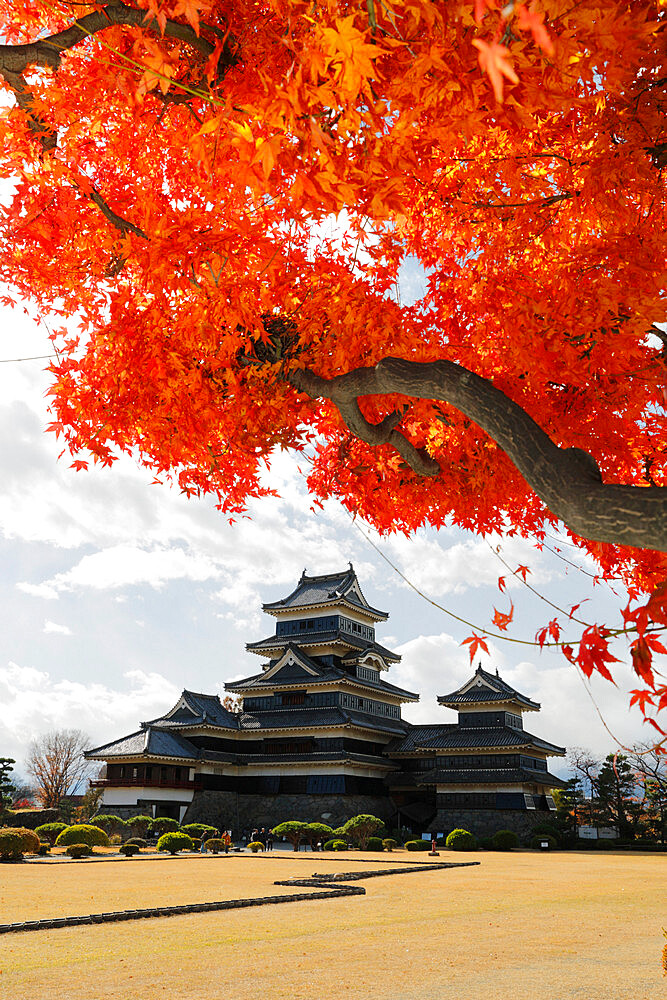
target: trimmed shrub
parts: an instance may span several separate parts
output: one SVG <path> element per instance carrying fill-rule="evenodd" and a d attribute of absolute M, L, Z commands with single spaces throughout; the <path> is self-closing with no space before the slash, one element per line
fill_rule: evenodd
<path fill-rule="evenodd" d="M 375 835 L 379 832 L 384 830 L 384 822 L 379 818 L 369 814 L 360 814 L 348 820 L 344 825 L 343 830 L 347 840 L 352 842 L 363 850 L 365 850 L 370 837 Z"/>
<path fill-rule="evenodd" d="M 89 856 L 92 852 L 92 848 L 86 843 L 73 843 L 67 847 L 66 852 L 72 859 L 78 859 Z"/>
<path fill-rule="evenodd" d="M 397 841 L 391 838 L 387 838 L 382 841 L 383 849 L 388 852 L 392 852 L 394 850 L 398 847 Z"/>
<path fill-rule="evenodd" d="M 22 853 L 35 854 L 39 854 L 40 839 L 33 829 L 22 827 L 10 828 L 21 837 L 22 843 Z"/>
<path fill-rule="evenodd" d="M 145 815 L 139 815 L 130 818 L 126 821 L 126 825 L 130 828 L 132 832 L 140 837 L 145 836 L 151 826 L 153 820 L 151 816 Z"/>
<path fill-rule="evenodd" d="M 251 841 L 248 846 L 252 853 L 256 853 L 259 851 L 264 851 L 264 844 L 260 841 Z"/>
<path fill-rule="evenodd" d="M 475 851 L 477 848 L 477 841 L 474 835 L 468 831 L 460 828 L 451 831 L 446 840 L 446 847 L 455 851 Z"/>
<path fill-rule="evenodd" d="M 300 842 L 306 838 L 306 832 L 309 824 L 299 821 L 286 821 L 276 826 L 272 831 L 274 835 L 279 838 L 283 837 L 292 843 L 294 850 L 298 851 Z"/>
<path fill-rule="evenodd" d="M 331 827 L 326 824 L 316 822 L 306 824 L 303 835 L 313 849 L 320 840 L 323 843 L 333 837 L 333 831 Z"/>
<path fill-rule="evenodd" d="M 487 836 L 482 838 L 478 841 L 478 847 L 484 850 L 488 850 L 490 851 L 494 849 L 493 844 L 493 840 L 491 836 Z"/>
<path fill-rule="evenodd" d="M 133 845 L 139 848 L 144 848 L 148 847 L 148 842 L 144 839 L 140 837 L 133 837 L 128 839 L 125 843 L 127 845 Z"/>
<path fill-rule="evenodd" d="M 192 850 L 195 851 L 200 851 L 202 842 L 201 838 L 199 838 L 191 837 L 193 845 Z"/>
<path fill-rule="evenodd" d="M 131 857 L 141 851 L 138 845 L 127 842 L 119 847 L 119 853 L 127 857 Z"/>
<path fill-rule="evenodd" d="M 537 824 L 531 829 L 530 840 L 531 840 L 537 835 L 547 834 L 555 840 L 556 846 L 560 844 L 563 835 L 563 831 L 559 829 L 553 824 L 546 821 Z"/>
<path fill-rule="evenodd" d="M 67 824 L 60 822 L 53 822 L 51 823 L 47 823 L 37 827 L 35 832 L 42 841 L 48 841 L 51 846 L 54 845 L 57 837 L 63 830 L 67 828 Z"/>
<path fill-rule="evenodd" d="M 546 841 L 549 845 L 549 849 L 552 849 L 558 846 L 555 838 L 551 835 L 547 833 L 540 834 L 533 836 L 530 842 L 531 849 L 541 849 L 541 844 Z"/>
<path fill-rule="evenodd" d="M 122 844 L 123 840 L 121 834 L 116 833 L 109 836 L 109 843 L 113 846 L 117 846 Z"/>
<path fill-rule="evenodd" d="M 110 843 L 108 836 L 102 829 L 90 824 L 78 824 L 68 827 L 59 834 L 55 843 L 56 846 L 67 846 L 77 844 L 86 844 L 91 848 L 96 846 L 109 847 Z"/>
<path fill-rule="evenodd" d="M 193 841 L 188 835 L 177 831 L 171 831 L 162 835 L 157 842 L 157 851 L 166 852 L 174 855 L 182 850 L 192 850 Z"/>
<path fill-rule="evenodd" d="M 0 830 L 0 860 L 7 861 L 21 860 L 23 856 L 23 839 L 19 831 L 20 828 L 4 828 Z"/>
<path fill-rule="evenodd" d="M 417 840 L 407 841 L 404 846 L 406 850 L 413 852 L 426 851 L 430 851 L 431 845 L 431 841 L 421 840 Z"/>
<path fill-rule="evenodd" d="M 40 856 L 44 856 L 50 853 L 51 845 L 47 842 L 40 842 L 38 853 Z"/>
<path fill-rule="evenodd" d="M 323 850 L 343 851 L 348 849 L 348 845 L 344 840 L 338 839 L 332 839 L 324 843 Z"/>
<path fill-rule="evenodd" d="M 219 838 L 211 838 L 206 840 L 204 845 L 206 850 L 214 854 L 217 854 L 224 850 L 225 846 L 224 841 Z"/>
<path fill-rule="evenodd" d="M 198 839 L 213 838 L 217 837 L 219 832 L 217 828 L 203 823 L 191 823 L 181 826 L 181 832 L 185 833 L 194 839 Z"/>
<path fill-rule="evenodd" d="M 177 821 L 168 817 L 159 817 L 151 821 L 150 832 L 152 834 L 159 834 L 167 832 L 176 832 L 180 829 Z"/>
<path fill-rule="evenodd" d="M 377 837 L 369 837 L 367 843 L 366 850 L 370 851 L 381 852 L 383 851 L 383 842 L 381 838 Z"/>
<path fill-rule="evenodd" d="M 92 818 L 92 823 L 96 826 L 103 830 L 109 835 L 118 832 L 128 825 L 122 818 L 112 814 L 101 814 Z"/>
<path fill-rule="evenodd" d="M 492 841 L 494 850 L 501 851 L 508 851 L 518 846 L 519 839 L 516 833 L 510 830 L 505 829 L 497 831 L 493 836 Z"/>

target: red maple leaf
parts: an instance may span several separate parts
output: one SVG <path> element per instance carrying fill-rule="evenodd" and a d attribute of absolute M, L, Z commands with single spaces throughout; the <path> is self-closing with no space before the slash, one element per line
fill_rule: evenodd
<path fill-rule="evenodd" d="M 470 661 L 472 664 L 476 651 L 480 648 L 489 655 L 488 645 L 483 637 L 473 633 L 473 635 L 465 639 L 461 644 L 462 645 L 469 644 Z"/>

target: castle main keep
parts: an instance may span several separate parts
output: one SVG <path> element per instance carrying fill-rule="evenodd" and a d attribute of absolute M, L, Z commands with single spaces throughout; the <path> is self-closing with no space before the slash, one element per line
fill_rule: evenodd
<path fill-rule="evenodd" d="M 482 667 L 455 691 L 438 697 L 439 705 L 457 711 L 457 721 L 414 726 L 402 718 L 401 705 L 418 700 L 419 695 L 391 684 L 385 677 L 400 657 L 376 640 L 376 626 L 389 616 L 367 603 L 352 565 L 344 572 L 319 576 L 303 575 L 291 595 L 262 607 L 275 621 L 274 633 L 246 648 L 263 659 L 260 671 L 224 687 L 239 700 L 240 712 L 225 707 L 218 696 L 184 690 L 173 709 L 129 735 L 88 752 L 86 757 L 106 762 L 105 775 L 94 783 L 104 788 L 102 810 L 126 817 L 140 813 L 172 817 L 182 822 L 202 821 L 238 832 L 246 827 L 269 826 L 291 819 L 325 822 L 334 827 L 357 813 L 377 814 L 391 827 L 406 826 L 414 832 L 447 832 L 458 825 L 483 836 L 503 827 L 526 833 L 555 807 L 550 792 L 564 783 L 548 771 L 547 757 L 564 755 L 565 750 L 524 730 L 524 713 L 537 712 L 540 706 Z"/>

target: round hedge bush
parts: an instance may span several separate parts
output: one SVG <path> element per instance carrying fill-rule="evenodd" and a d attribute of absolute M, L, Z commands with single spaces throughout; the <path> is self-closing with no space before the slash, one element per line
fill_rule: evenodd
<path fill-rule="evenodd" d="M 91 848 L 97 846 L 106 847 L 110 846 L 109 836 L 100 828 L 89 824 L 76 824 L 68 827 L 59 834 L 55 843 L 56 846 L 67 846 L 75 844 L 86 844 Z"/>
<path fill-rule="evenodd" d="M 121 818 L 112 814 L 100 814 L 93 817 L 93 824 L 109 834 L 116 832 L 121 830 L 129 825 Z"/>
<path fill-rule="evenodd" d="M 150 834 L 159 834 L 167 832 L 179 832 L 180 828 L 178 822 L 174 819 L 167 817 L 159 817 L 151 821 L 150 830 Z"/>
<path fill-rule="evenodd" d="M 92 848 L 86 843 L 73 843 L 66 848 L 67 855 L 74 859 L 78 859 L 89 856 L 92 852 Z"/>
<path fill-rule="evenodd" d="M 216 838 L 218 834 L 218 829 L 215 827 L 207 824 L 199 823 L 192 823 L 181 826 L 181 832 L 185 833 L 194 839 Z"/>
<path fill-rule="evenodd" d="M 181 850 L 193 850 L 193 841 L 188 835 L 177 831 L 171 831 L 162 835 L 157 842 L 157 851 L 166 852 L 174 855 Z"/>
<path fill-rule="evenodd" d="M 332 839 L 324 843 L 323 848 L 325 850 L 342 851 L 348 849 L 348 845 L 345 841 L 338 839 Z"/>
<path fill-rule="evenodd" d="M 514 831 L 504 829 L 496 832 L 492 838 L 493 849 L 499 851 L 509 851 L 518 846 L 519 842 L 519 838 Z"/>
<path fill-rule="evenodd" d="M 40 843 L 38 854 L 41 856 L 44 856 L 50 853 L 51 847 L 50 843 L 46 841 Z"/>
<path fill-rule="evenodd" d="M 413 852 L 424 851 L 430 851 L 431 845 L 431 841 L 421 840 L 414 840 L 410 841 L 407 841 L 404 846 L 406 850 Z"/>
<path fill-rule="evenodd" d="M 383 842 L 382 838 L 376 837 L 369 837 L 367 843 L 366 850 L 370 851 L 379 852 L 383 852 Z"/>
<path fill-rule="evenodd" d="M 39 854 L 40 839 L 34 830 L 23 827 L 12 828 L 22 837 L 22 853 L 35 854 Z"/>
<path fill-rule="evenodd" d="M 383 849 L 388 852 L 392 852 L 394 850 L 398 847 L 397 841 L 391 838 L 386 838 L 382 840 Z"/>
<path fill-rule="evenodd" d="M 220 838 L 210 838 L 204 842 L 205 849 L 210 852 L 215 854 L 219 853 L 225 849 L 225 845 L 224 841 Z"/>
<path fill-rule="evenodd" d="M 145 848 L 148 846 L 148 842 L 144 839 L 140 837 L 133 837 L 125 841 L 126 845 L 133 845 L 139 848 Z"/>
<path fill-rule="evenodd" d="M 67 824 L 60 822 L 53 822 L 51 823 L 47 823 L 37 827 L 35 832 L 42 841 L 48 841 L 51 846 L 54 845 L 57 837 L 63 830 L 67 828 Z"/>
<path fill-rule="evenodd" d="M 132 857 L 140 852 L 140 848 L 135 844 L 126 843 L 121 845 L 118 852 L 127 857 Z"/>
<path fill-rule="evenodd" d="M 21 860 L 23 856 L 22 845 L 22 837 L 13 829 L 9 828 L 0 830 L 0 859 L 3 861 L 10 861 Z"/>
<path fill-rule="evenodd" d="M 460 828 L 451 831 L 446 839 L 446 847 L 455 851 L 475 851 L 477 848 L 477 841 L 474 835 L 468 831 Z"/>
<path fill-rule="evenodd" d="M 138 835 L 142 836 L 146 834 L 153 822 L 152 817 L 143 814 L 131 817 L 126 821 L 126 825 L 133 831 L 136 831 Z"/>
<path fill-rule="evenodd" d="M 552 835 L 545 833 L 541 834 L 537 834 L 533 836 L 530 842 L 531 849 L 541 849 L 543 842 L 548 842 L 548 849 L 554 849 L 557 845 L 557 841 Z"/>
<path fill-rule="evenodd" d="M 260 841 L 251 841 L 248 846 L 252 853 L 256 853 L 259 851 L 264 851 L 264 844 Z"/>

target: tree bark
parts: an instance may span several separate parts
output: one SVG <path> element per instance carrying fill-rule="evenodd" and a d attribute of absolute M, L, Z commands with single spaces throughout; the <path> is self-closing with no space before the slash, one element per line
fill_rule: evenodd
<path fill-rule="evenodd" d="M 439 468 L 434 460 L 411 444 L 396 427 L 401 418 L 399 414 L 386 418 L 378 425 L 371 425 L 360 412 L 358 398 L 363 396 L 395 393 L 416 398 L 439 400 L 454 406 L 471 419 L 499 445 L 550 511 L 578 535 L 595 541 L 667 551 L 667 488 L 604 484 L 597 463 L 589 453 L 577 448 L 560 448 L 526 412 L 490 382 L 459 365 L 448 361 L 422 363 L 396 358 L 385 358 L 374 367 L 356 369 L 328 380 L 306 369 L 293 372 L 288 379 L 296 389 L 314 398 L 327 398 L 336 405 L 350 430 L 371 445 L 392 444 L 412 468 L 421 475 L 438 476 Z"/>

